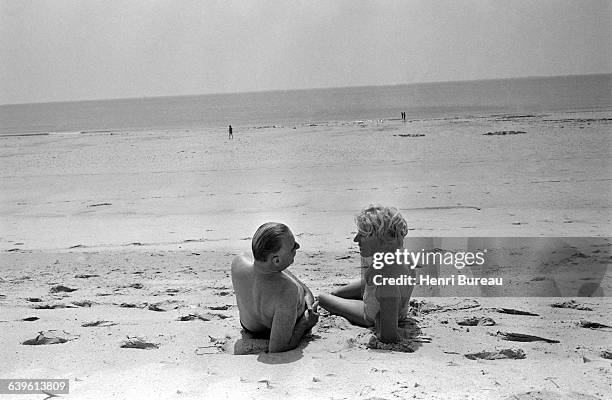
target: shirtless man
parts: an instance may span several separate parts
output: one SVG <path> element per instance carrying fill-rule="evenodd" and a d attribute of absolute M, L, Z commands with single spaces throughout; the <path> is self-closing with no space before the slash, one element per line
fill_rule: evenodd
<path fill-rule="evenodd" d="M 296 348 L 304 335 L 318 322 L 317 305 L 310 290 L 290 272 L 286 270 L 294 261 L 295 254 L 299 246 L 289 228 L 285 224 L 269 222 L 259 227 L 252 240 L 252 249 L 254 261 L 243 255 L 234 257 L 231 267 L 232 281 L 237 301 L 241 324 L 245 331 L 254 335 L 269 337 L 269 352 L 282 352 Z"/>

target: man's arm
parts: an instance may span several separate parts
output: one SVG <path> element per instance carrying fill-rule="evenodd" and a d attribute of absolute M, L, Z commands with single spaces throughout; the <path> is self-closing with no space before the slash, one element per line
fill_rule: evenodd
<path fill-rule="evenodd" d="M 318 302 L 314 302 L 312 310 L 307 309 L 296 323 L 297 316 L 295 312 L 295 307 L 289 308 L 285 306 L 276 308 L 273 319 L 269 344 L 269 352 L 281 352 L 290 350 L 297 347 L 305 334 L 318 322 L 319 315 L 317 314 Z"/>
<path fill-rule="evenodd" d="M 286 273 L 294 279 L 304 290 L 305 295 L 304 297 L 307 309 L 312 310 L 315 300 L 313 295 L 309 288 L 302 282 L 293 274 L 290 271 L 286 270 L 284 272 Z"/>
<path fill-rule="evenodd" d="M 282 352 L 291 349 L 290 345 L 296 323 L 296 318 L 295 309 L 291 307 L 280 307 L 275 310 L 272 323 L 269 344 L 269 352 Z"/>
<path fill-rule="evenodd" d="M 313 304 L 312 309 L 306 309 L 303 316 L 296 322 L 293 332 L 292 336 L 289 343 L 290 348 L 292 349 L 298 346 L 302 339 L 305 334 L 309 332 L 311 328 L 315 326 L 318 321 L 319 316 L 318 312 L 318 306 L 319 302 L 315 301 Z"/>

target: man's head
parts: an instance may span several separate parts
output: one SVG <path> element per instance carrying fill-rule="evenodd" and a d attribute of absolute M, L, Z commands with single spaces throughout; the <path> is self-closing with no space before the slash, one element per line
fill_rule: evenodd
<path fill-rule="evenodd" d="M 255 233 L 252 240 L 252 250 L 255 261 L 273 265 L 275 270 L 283 270 L 293 263 L 296 251 L 300 246 L 295 240 L 291 230 L 285 225 L 281 223 L 269 222 L 260 226 Z"/>
<path fill-rule="evenodd" d="M 406 221 L 396 208 L 392 207 L 374 206 L 370 206 L 359 213 L 356 217 L 356 221 L 358 232 L 354 239 L 359 245 L 362 256 L 371 256 L 373 253 L 390 247 L 401 246 L 408 230 Z"/>

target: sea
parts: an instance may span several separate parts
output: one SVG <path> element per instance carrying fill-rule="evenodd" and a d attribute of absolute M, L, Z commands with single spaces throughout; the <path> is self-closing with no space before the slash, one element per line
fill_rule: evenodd
<path fill-rule="evenodd" d="M 465 118 L 501 114 L 519 115 L 570 111 L 612 111 L 612 74 L 592 75 L 581 75 L 412 84 L 385 86 L 370 86 L 201 95 L 100 100 L 6 105 L 0 105 L 0 135 L 94 132 L 129 130 L 222 128 L 230 124 L 236 127 L 291 126 L 339 121 L 382 120 L 398 119 L 403 111 L 409 120 L 435 118 Z"/>

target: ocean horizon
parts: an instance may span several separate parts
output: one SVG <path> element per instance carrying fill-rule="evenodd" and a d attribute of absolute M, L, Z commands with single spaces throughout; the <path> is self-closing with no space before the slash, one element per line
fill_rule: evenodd
<path fill-rule="evenodd" d="M 32 134 L 129 130 L 221 128 L 231 124 L 236 128 L 258 126 L 290 126 L 337 121 L 376 120 L 400 119 L 400 112 L 407 112 L 407 119 L 474 117 L 498 114 L 524 114 L 571 111 L 612 111 L 612 74 L 596 74 L 547 77 L 514 78 L 490 80 L 425 83 L 379 86 L 369 86 L 197 95 L 22 104 L 0 105 L 0 135 Z"/>

